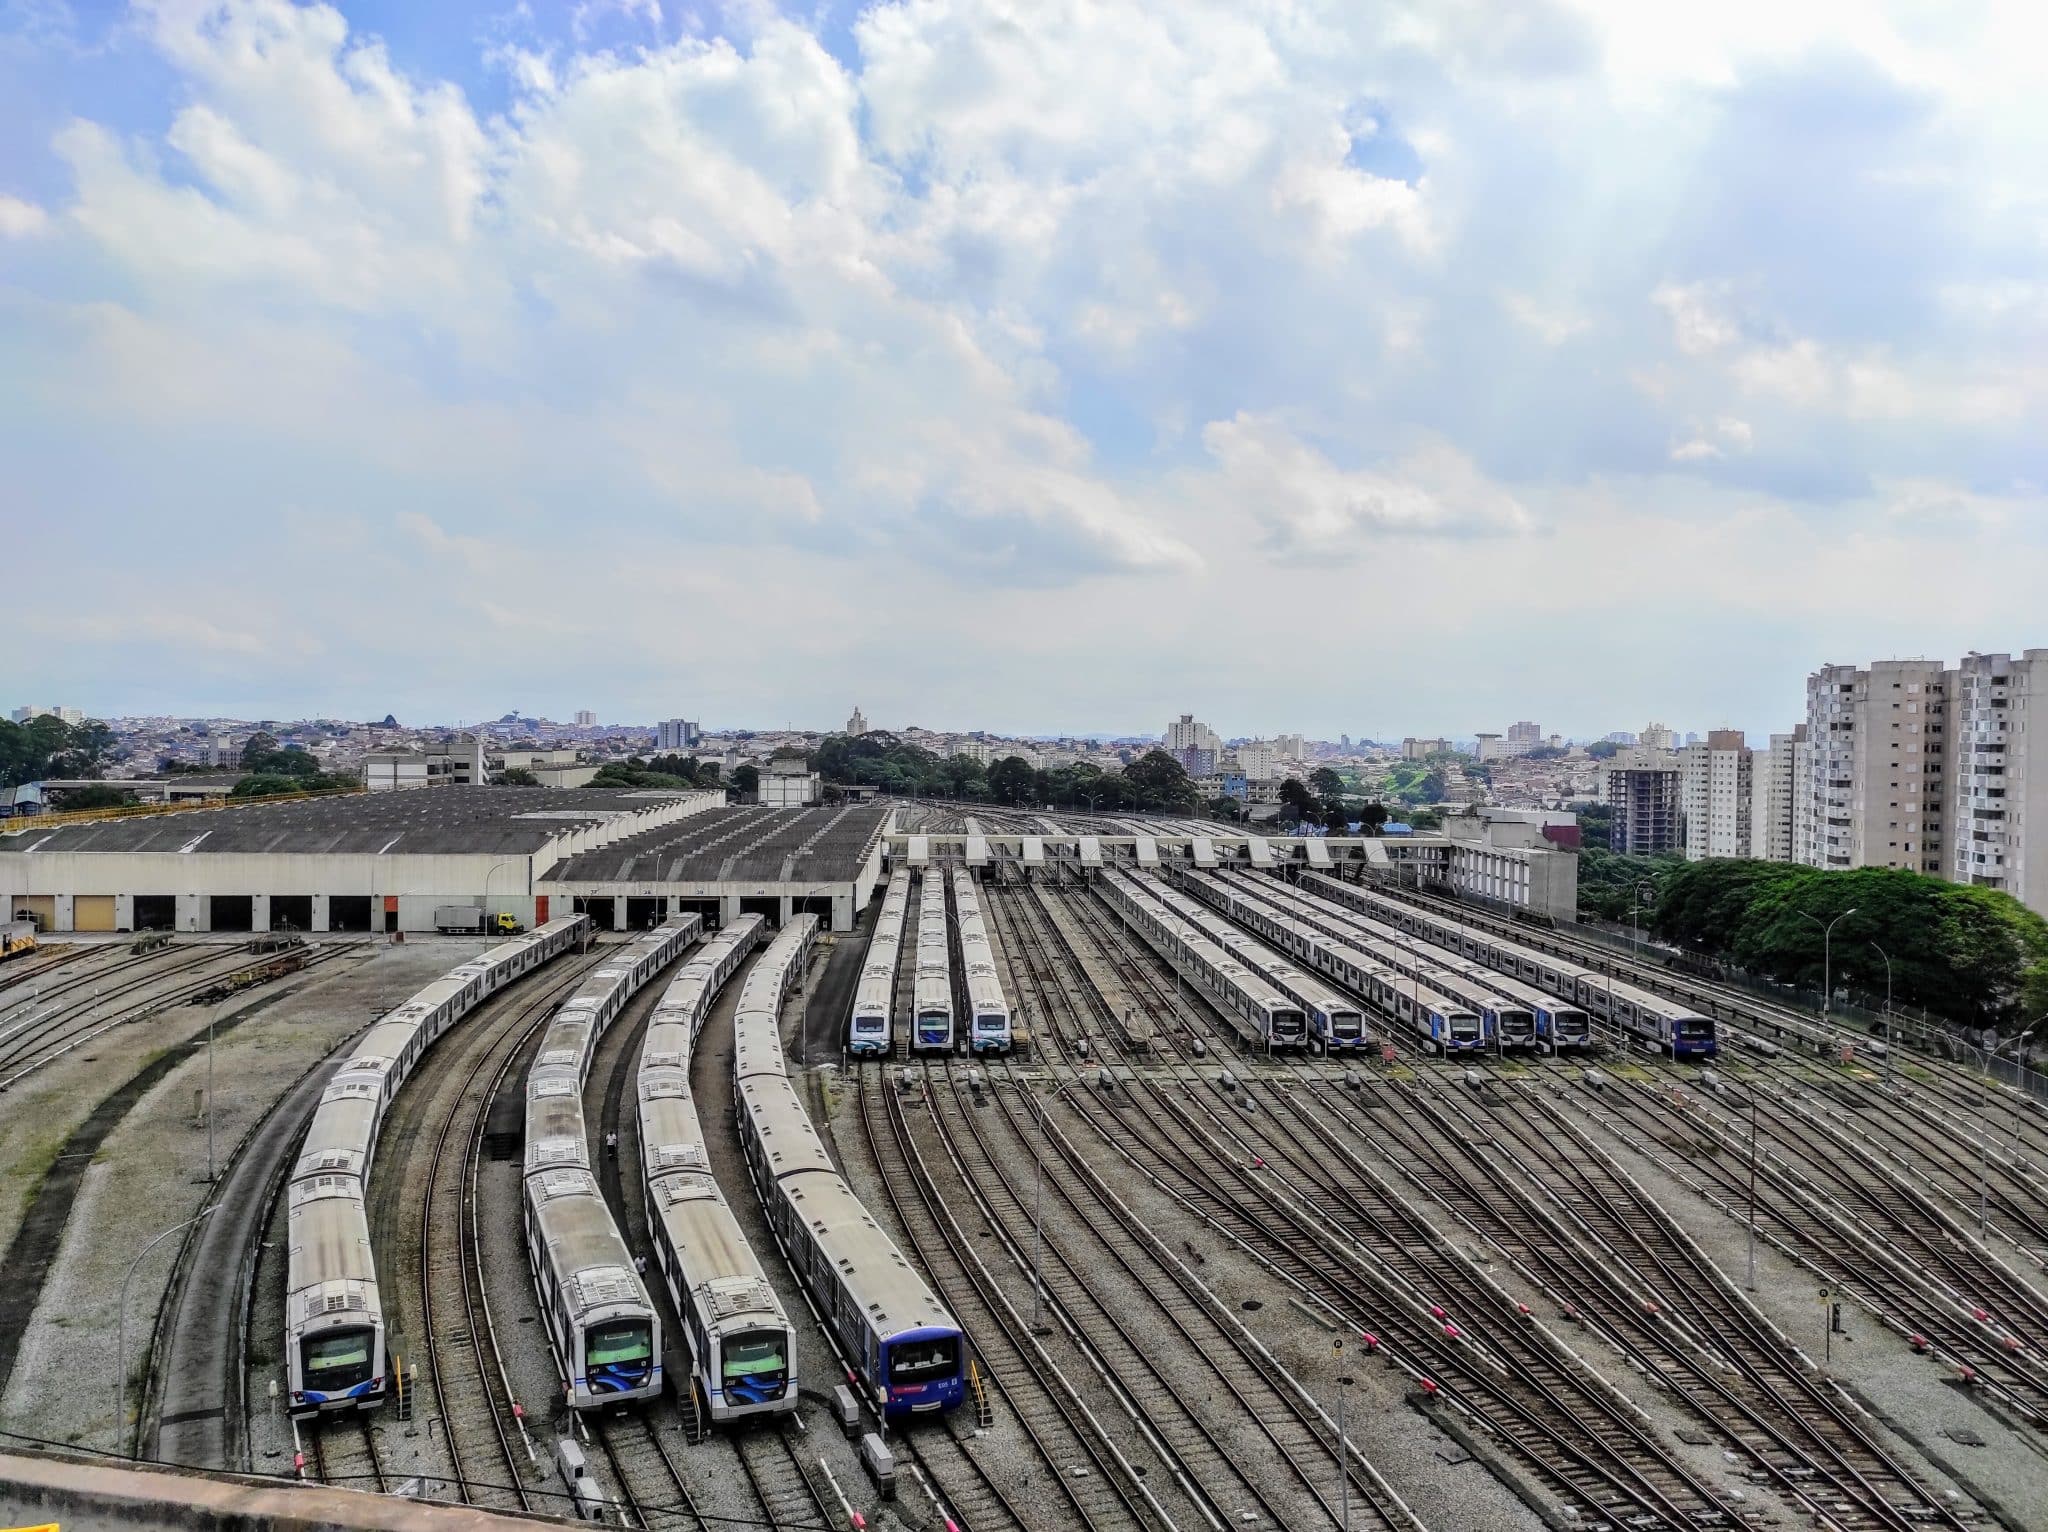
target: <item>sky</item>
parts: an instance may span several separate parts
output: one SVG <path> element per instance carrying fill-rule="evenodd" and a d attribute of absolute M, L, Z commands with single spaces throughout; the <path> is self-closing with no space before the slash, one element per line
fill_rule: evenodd
<path fill-rule="evenodd" d="M 505 713 L 831 727 L 858 703 L 873 723 L 1029 732 L 1153 730 L 1189 709 L 1226 734 L 1466 734 L 1530 717 L 1557 731 L 1790 727 L 1816 664 L 2048 645 L 2048 98 L 2038 89 L 2048 10 L 2037 3 L 1717 3 L 1001 0 L 572 3 L 0 0 L 0 499 L 12 700 L 132 713 L 476 719 Z"/>

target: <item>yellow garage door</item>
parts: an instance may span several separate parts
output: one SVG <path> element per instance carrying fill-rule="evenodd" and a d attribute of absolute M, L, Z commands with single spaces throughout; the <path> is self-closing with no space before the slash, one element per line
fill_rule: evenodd
<path fill-rule="evenodd" d="M 13 901 L 13 917 L 18 918 L 27 917 L 35 919 L 42 928 L 48 930 L 54 923 L 54 896 L 16 895 Z"/>
<path fill-rule="evenodd" d="M 115 928 L 115 896 L 75 896 L 73 903 L 74 930 L 81 932 L 112 932 Z"/>

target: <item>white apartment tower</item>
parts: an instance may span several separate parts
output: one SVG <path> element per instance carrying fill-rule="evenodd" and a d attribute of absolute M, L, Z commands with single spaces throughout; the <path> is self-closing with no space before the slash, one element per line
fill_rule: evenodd
<path fill-rule="evenodd" d="M 857 704 L 846 723 L 845 732 L 849 737 L 860 737 L 869 731 L 868 721 Z"/>
<path fill-rule="evenodd" d="M 1219 736 L 1205 724 L 1194 718 L 1193 714 L 1183 714 L 1168 725 L 1164 738 L 1165 753 L 1176 754 L 1188 750 L 1204 750 L 1221 754 L 1222 744 Z"/>
<path fill-rule="evenodd" d="M 597 715 L 593 710 L 577 710 L 574 716 L 575 726 L 579 728 L 588 728 L 595 727 L 597 722 Z"/>
<path fill-rule="evenodd" d="M 1675 732 L 1662 723 L 1653 721 L 1645 726 L 1635 741 L 1642 749 L 1658 751 L 1672 751 L 1677 743 Z"/>
<path fill-rule="evenodd" d="M 1824 666 L 1807 679 L 1807 755 L 1810 781 L 1796 860 L 1826 868 L 1891 867 L 1939 875 L 1945 873 L 1948 737 L 1945 732 L 1951 673 L 1937 660 L 1876 661 L 1868 667 Z"/>
<path fill-rule="evenodd" d="M 2048 911 L 2048 745 L 2042 762 L 2031 761 L 2031 745 L 2048 727 L 2048 649 L 2029 649 L 2022 655 L 1971 653 L 1953 674 L 1949 699 L 1954 784 L 1947 873 L 1954 880 L 2003 890 L 2037 911 Z M 2037 714 L 2032 705 L 2037 698 L 2044 704 Z"/>
<path fill-rule="evenodd" d="M 1510 744 L 1534 747 L 1541 744 L 1543 737 L 1539 724 L 1533 721 L 1523 720 L 1511 724 L 1507 730 L 1506 739 Z"/>
<path fill-rule="evenodd" d="M 1742 858 L 1752 856 L 1754 759 L 1740 730 L 1712 730 L 1705 741 L 1687 745 L 1679 752 L 1685 856 L 1693 861 L 1715 858 Z"/>
<path fill-rule="evenodd" d="M 1278 776 L 1280 755 L 1273 745 L 1261 740 L 1254 740 L 1238 746 L 1235 753 L 1240 772 L 1250 781 L 1269 781 Z"/>
<path fill-rule="evenodd" d="M 1795 806 L 1801 793 L 1807 790 L 1804 769 L 1806 728 L 1802 723 L 1791 732 L 1771 734 L 1769 748 L 1752 753 L 1750 856 L 1764 861 L 1793 862 L 1797 819 Z"/>

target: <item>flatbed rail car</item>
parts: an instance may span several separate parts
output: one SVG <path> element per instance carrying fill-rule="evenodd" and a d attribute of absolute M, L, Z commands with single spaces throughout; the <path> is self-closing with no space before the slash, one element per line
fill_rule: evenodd
<path fill-rule="evenodd" d="M 922 877 L 913 995 L 911 1049 L 918 1052 L 950 1051 L 955 1041 L 949 930 L 943 879 L 935 871 L 927 870 Z"/>
<path fill-rule="evenodd" d="M 977 1055 L 1009 1053 L 1013 1043 L 1012 1016 L 970 870 L 958 866 L 951 871 L 957 931 L 960 939 L 962 1022 L 970 1052 Z"/>
<path fill-rule="evenodd" d="M 692 1054 L 714 998 L 757 944 L 766 923 L 759 915 L 746 915 L 724 927 L 680 969 L 652 1014 L 637 1065 L 636 1092 L 644 1203 L 656 1267 L 675 1307 L 682 1333 L 670 1339 L 684 1366 L 665 1369 L 671 1386 L 689 1389 L 700 1424 L 723 1425 L 751 1416 L 794 1411 L 799 1399 L 794 1330 L 711 1170 L 689 1079 Z"/>
<path fill-rule="evenodd" d="M 870 1404 L 892 1422 L 956 1409 L 964 1398 L 968 1347 L 959 1325 L 847 1186 L 825 1149 L 787 1075 L 777 1027 L 781 996 L 802 972 L 803 951 L 816 918 L 805 916 L 778 936 L 750 973 L 735 1018 L 735 1100 L 746 1166 L 782 1254 L 808 1295 Z"/>
<path fill-rule="evenodd" d="M 1169 874 L 1169 880 L 1154 888 L 1157 897 L 1185 919 L 1202 929 L 1217 945 L 1255 971 L 1303 1009 L 1309 1025 L 1309 1046 L 1319 1051 L 1356 1049 L 1364 1045 L 1366 1034 L 1362 1007 L 1349 996 L 1331 987 L 1313 972 L 1297 965 L 1302 959 L 1260 940 L 1211 907 L 1183 892 L 1183 875 Z"/>
<path fill-rule="evenodd" d="M 890 877 L 856 986 L 847 1039 L 847 1052 L 854 1057 L 886 1057 L 892 1046 L 895 978 L 910 904 L 911 876 L 908 869 L 899 867 Z"/>
<path fill-rule="evenodd" d="M 0 960 L 12 957 L 24 956 L 38 949 L 38 928 L 34 920 L 26 918 L 19 918 L 0 923 Z"/>
<path fill-rule="evenodd" d="M 1220 891 L 1212 896 L 1247 908 L 1233 913 L 1258 927 L 1261 921 L 1293 920 L 1380 957 L 1400 971 L 1434 984 L 1481 1015 L 1484 1039 L 1503 1051 L 1551 1051 L 1556 1035 L 1567 1038 L 1566 1047 L 1587 1047 L 1590 1023 L 1581 1009 L 1452 952 L 1430 946 L 1396 929 L 1297 892 L 1276 880 L 1233 871 L 1219 875 L 1212 886 Z"/>
<path fill-rule="evenodd" d="M 1205 932 L 1156 898 L 1153 887 L 1123 872 L 1107 872 L 1097 886 L 1114 909 L 1177 969 L 1193 978 L 1217 1006 L 1243 1042 L 1272 1051 L 1299 1051 L 1308 1047 L 1308 1022 L 1301 1006 L 1211 940 Z"/>
<path fill-rule="evenodd" d="M 587 938 L 591 922 L 579 915 L 547 922 L 460 965 L 418 992 L 373 1025 L 329 1078 L 308 1126 L 289 1180 L 285 1330 L 288 1412 L 306 1418 L 325 1411 L 376 1408 L 388 1395 L 387 1340 L 364 1199 L 381 1125 L 392 1100 L 428 1048 L 488 996 Z"/>
<path fill-rule="evenodd" d="M 621 948 L 585 978 L 548 1024 L 527 1078 L 522 1209 L 525 1252 L 567 1406 L 577 1410 L 604 1408 L 660 1395 L 663 1385 L 661 1323 L 594 1174 L 582 1097 L 598 1045 L 634 994 L 697 939 L 702 923 L 694 915 L 660 925 Z"/>
<path fill-rule="evenodd" d="M 1680 1058 L 1711 1058 L 1719 1052 L 1716 1022 L 1692 1006 L 1657 995 L 1629 983 L 1473 927 L 1462 925 L 1321 874 L 1309 873 L 1301 877 L 1301 886 L 1319 897 L 1373 917 L 1575 1003 L 1637 1043 Z"/>
<path fill-rule="evenodd" d="M 1485 1045 L 1485 1019 L 1480 1013 L 1415 972 L 1403 970 L 1384 955 L 1376 943 L 1330 935 L 1248 895 L 1237 882 L 1215 885 L 1214 897 L 1236 918 L 1241 919 L 1325 978 L 1359 996 L 1395 1021 L 1397 1032 L 1417 1037 L 1430 1052 L 1447 1053 L 1477 1050 Z"/>

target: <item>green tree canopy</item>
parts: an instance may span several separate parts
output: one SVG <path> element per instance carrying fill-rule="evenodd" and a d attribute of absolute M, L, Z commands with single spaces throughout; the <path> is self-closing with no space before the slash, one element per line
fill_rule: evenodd
<path fill-rule="evenodd" d="M 524 767 L 512 767 L 504 770 L 497 779 L 499 785 L 530 787 L 536 787 L 541 784 L 533 771 Z"/>
<path fill-rule="evenodd" d="M 750 795 L 758 792 L 759 778 L 758 770 L 752 763 L 738 765 L 732 774 L 731 787 L 740 794 Z"/>

